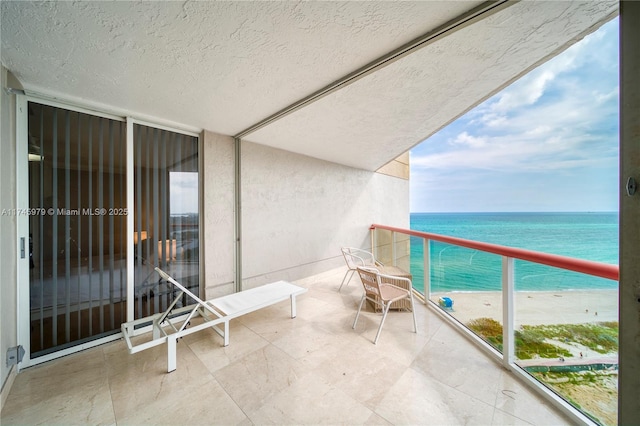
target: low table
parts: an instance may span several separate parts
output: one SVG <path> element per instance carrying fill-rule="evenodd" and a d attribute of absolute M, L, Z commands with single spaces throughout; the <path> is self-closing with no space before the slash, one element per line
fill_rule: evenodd
<path fill-rule="evenodd" d="M 377 268 L 381 274 L 395 276 L 395 277 L 412 279 L 412 274 L 396 266 L 381 266 Z M 391 303 L 390 310 L 411 310 L 411 303 L 408 299 L 405 299 Z M 405 281 L 399 280 L 389 280 L 390 283 L 399 287 L 412 291 L 412 290 Z M 375 311 L 377 312 L 381 311 L 381 306 L 369 301 Z M 377 296 L 371 293 L 367 293 L 367 295 L 377 300 Z"/>

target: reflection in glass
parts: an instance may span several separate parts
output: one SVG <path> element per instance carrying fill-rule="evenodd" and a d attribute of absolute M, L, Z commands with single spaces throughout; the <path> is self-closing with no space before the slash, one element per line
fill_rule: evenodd
<path fill-rule="evenodd" d="M 164 311 L 176 295 L 171 285 L 161 280 L 153 268 L 160 267 L 195 294 L 199 294 L 199 239 L 198 138 L 177 133 L 136 124 L 134 128 L 134 208 L 135 302 L 134 306 L 136 319 Z M 185 298 L 180 304 L 193 303 Z"/>
<path fill-rule="evenodd" d="M 494 254 L 435 241 L 430 241 L 430 272 L 431 292 L 430 299 L 447 313 L 473 331 L 498 351 L 502 353 L 502 317 L 503 313 L 502 296 L 502 257 Z"/>

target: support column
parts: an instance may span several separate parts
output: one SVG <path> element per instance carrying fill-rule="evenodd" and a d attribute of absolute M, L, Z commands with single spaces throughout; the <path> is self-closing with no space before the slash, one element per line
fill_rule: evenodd
<path fill-rule="evenodd" d="M 619 375 L 618 424 L 636 424 L 640 418 L 640 405 L 637 400 L 640 390 L 640 187 L 631 195 L 627 194 L 627 180 L 631 178 L 640 183 L 640 2 L 628 1 L 620 1 L 620 8 L 620 178 L 621 182 L 620 203 L 620 233 L 619 330 Z"/>

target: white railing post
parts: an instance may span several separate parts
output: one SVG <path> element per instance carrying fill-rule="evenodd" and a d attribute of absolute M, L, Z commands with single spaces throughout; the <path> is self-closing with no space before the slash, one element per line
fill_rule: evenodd
<path fill-rule="evenodd" d="M 431 289 L 430 284 L 430 239 L 423 239 L 423 272 L 424 292 L 425 296 L 424 303 L 427 304 L 427 301 L 430 300 Z"/>
<path fill-rule="evenodd" d="M 371 253 L 375 256 L 373 257 L 377 259 L 377 252 L 375 244 L 375 240 L 376 240 L 375 236 L 377 231 L 376 228 L 371 227 L 370 230 L 370 235 Z"/>
<path fill-rule="evenodd" d="M 393 266 L 397 266 L 397 262 L 396 243 L 396 233 L 395 231 L 391 231 L 391 248 L 392 264 Z"/>
<path fill-rule="evenodd" d="M 515 346 L 514 323 L 514 302 L 515 298 L 514 283 L 514 258 L 506 256 L 502 256 L 502 286 L 503 320 L 503 366 L 509 370 L 511 369 L 511 365 L 515 362 Z"/>

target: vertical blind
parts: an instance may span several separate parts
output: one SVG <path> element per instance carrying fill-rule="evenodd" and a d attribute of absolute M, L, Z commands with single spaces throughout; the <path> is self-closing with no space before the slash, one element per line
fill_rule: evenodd
<path fill-rule="evenodd" d="M 119 332 L 121 323 L 126 321 L 127 273 L 126 242 L 129 237 L 134 239 L 134 314 L 137 319 L 164 310 L 177 294 L 158 278 L 153 268 L 157 266 L 163 268 L 195 293 L 199 294 L 198 137 L 138 124 L 134 125 L 134 177 L 128 181 L 126 169 L 126 124 L 121 121 L 29 101 L 29 211 L 31 358 L 36 357 Z M 134 214 L 134 235 L 126 236 L 126 215 Z M 127 211 L 127 190 L 134 193 L 134 212 Z"/>
<path fill-rule="evenodd" d="M 31 356 L 35 357 L 118 331 L 120 324 L 125 318 L 126 275 L 125 250 L 126 233 L 125 220 L 126 186 L 125 163 L 125 126 L 123 122 L 29 102 L 29 167 L 30 282 L 31 332 Z"/>
<path fill-rule="evenodd" d="M 165 310 L 176 295 L 172 287 L 161 279 L 153 269 L 157 266 L 164 270 L 196 294 L 199 294 L 199 236 L 198 165 L 198 138 L 178 133 L 136 124 L 134 128 L 134 206 L 135 296 L 135 318 L 145 317 Z M 185 299 L 182 304 L 194 303 Z"/>

